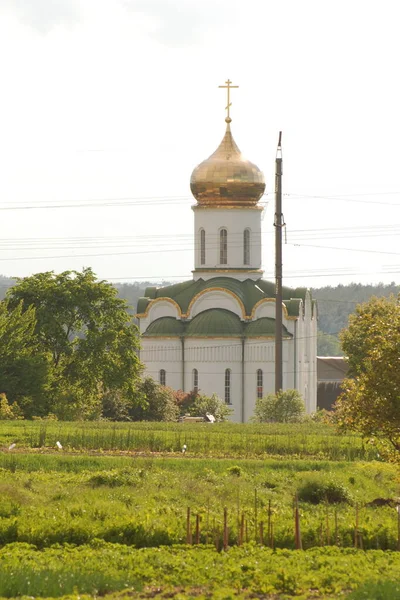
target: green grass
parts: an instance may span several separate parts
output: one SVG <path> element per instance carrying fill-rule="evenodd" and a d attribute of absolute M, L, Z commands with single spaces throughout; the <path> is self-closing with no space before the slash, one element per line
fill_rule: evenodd
<path fill-rule="evenodd" d="M 65 423 L 49 421 L 0 421 L 0 446 L 7 447 L 12 443 L 16 443 L 18 448 L 41 448 L 54 449 L 58 440 L 65 450 L 72 451 L 167 453 L 179 453 L 185 443 L 191 456 L 236 457 L 253 457 L 282 456 L 304 458 L 308 457 L 332 460 L 373 460 L 379 458 L 376 449 L 355 435 L 339 435 L 332 427 L 317 423 L 306 423 L 293 425 L 277 424 L 236 424 L 232 423 L 210 424 L 158 423 L 115 423 L 101 422 Z"/>
<path fill-rule="evenodd" d="M 249 540 L 258 540 L 260 521 L 267 530 L 269 502 L 274 529 L 275 547 L 294 548 L 293 496 L 304 486 L 344 490 L 346 503 L 329 504 L 323 495 L 318 503 L 300 502 L 303 541 L 304 548 L 335 543 L 348 547 L 353 545 L 356 504 L 359 512 L 359 527 L 364 548 L 397 548 L 397 514 L 395 508 L 365 506 L 375 498 L 394 498 L 397 494 L 396 467 L 378 462 L 343 462 L 308 460 L 258 460 L 175 458 L 147 458 L 108 456 L 88 456 L 21 454 L 2 454 L 0 460 L 0 543 L 25 542 L 44 548 L 56 543 L 88 544 L 96 538 L 139 547 L 180 544 L 186 541 L 186 510 L 191 507 L 193 527 L 196 513 L 200 515 L 201 523 L 200 539 L 203 544 L 222 537 L 223 510 L 227 506 L 228 512 L 231 544 L 237 544 L 241 513 L 245 515 Z"/>
<path fill-rule="evenodd" d="M 364 552 L 355 550 L 324 548 L 303 552 L 284 550 L 273 551 L 248 545 L 220 553 L 211 548 L 199 547 L 182 547 L 136 550 L 120 545 L 96 542 L 79 548 L 61 547 L 38 551 L 24 544 L 19 544 L 0 550 L 0 596 L 7 598 L 22 596 L 56 598 L 67 594 L 99 596 L 118 591 L 129 591 L 129 597 L 139 597 L 151 588 L 174 597 L 179 590 L 183 598 L 209 594 L 213 597 L 228 598 L 236 597 L 249 598 L 260 595 L 278 594 L 280 598 L 286 597 L 303 598 L 314 597 L 317 589 L 319 597 L 340 597 L 362 585 L 367 572 L 370 586 L 376 586 L 384 573 L 386 579 L 396 581 L 400 580 L 400 553 L 386 553 L 379 551 Z M 356 595 L 352 598 L 379 598 L 374 596 Z"/>

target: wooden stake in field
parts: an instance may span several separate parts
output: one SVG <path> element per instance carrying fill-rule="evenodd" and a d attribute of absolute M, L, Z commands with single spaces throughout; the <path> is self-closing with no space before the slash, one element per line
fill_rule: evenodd
<path fill-rule="evenodd" d="M 262 520 L 260 523 L 260 544 L 263 545 L 264 545 L 264 525 Z"/>
<path fill-rule="evenodd" d="M 295 500 L 295 545 L 296 549 L 301 550 L 302 548 L 302 544 L 300 526 L 300 518 L 298 504 L 298 497 L 296 493 Z"/>
<path fill-rule="evenodd" d="M 355 521 L 354 540 L 354 547 L 357 548 L 358 546 L 358 537 L 359 517 L 359 512 L 358 503 L 356 503 L 356 507 L 355 508 L 356 512 L 355 517 Z"/>
<path fill-rule="evenodd" d="M 196 516 L 196 526 L 195 539 L 195 543 L 198 545 L 200 542 L 200 516 L 198 513 Z"/>
<path fill-rule="evenodd" d="M 330 532 L 329 519 L 329 515 L 328 506 L 326 506 L 326 537 L 327 545 L 330 545 Z"/>
<path fill-rule="evenodd" d="M 223 538 L 223 547 L 225 551 L 227 550 L 228 546 L 228 525 L 227 518 L 228 512 L 226 506 L 224 509 L 224 519 Z"/>
<path fill-rule="evenodd" d="M 272 536 L 271 529 L 272 525 L 271 518 L 271 500 L 269 500 L 268 503 L 268 516 L 267 535 L 267 545 L 270 547 L 272 547 Z"/>
<path fill-rule="evenodd" d="M 255 536 L 255 540 L 257 543 L 258 535 L 257 515 L 258 503 L 257 494 L 257 490 L 255 487 L 254 493 L 255 491 L 254 500 L 254 516 Z"/>
<path fill-rule="evenodd" d="M 239 531 L 238 544 L 239 546 L 243 544 L 244 538 L 244 531 L 245 521 L 245 517 L 244 513 L 242 513 L 241 518 Z"/>
<path fill-rule="evenodd" d="M 191 510 L 189 506 L 187 509 L 186 529 L 186 543 L 188 544 L 192 544 L 191 522 Z"/>
<path fill-rule="evenodd" d="M 397 504 L 396 508 L 397 512 L 398 522 L 398 535 L 397 546 L 397 550 L 400 551 L 400 504 Z"/>
<path fill-rule="evenodd" d="M 335 514 L 334 512 L 335 518 L 335 542 L 339 547 L 339 543 L 338 526 L 338 515 L 337 508 L 335 508 Z"/>

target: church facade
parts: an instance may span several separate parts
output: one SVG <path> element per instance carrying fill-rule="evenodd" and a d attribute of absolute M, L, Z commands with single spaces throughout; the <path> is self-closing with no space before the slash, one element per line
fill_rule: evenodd
<path fill-rule="evenodd" d="M 259 203 L 265 189 L 264 174 L 242 155 L 232 136 L 228 114 L 225 134 L 217 150 L 193 170 L 190 187 L 197 204 L 193 205 L 195 253 L 192 280 L 161 288 L 149 287 L 138 301 L 137 316 L 142 337 L 141 360 L 145 364 L 146 373 L 162 384 L 185 391 L 197 390 L 208 395 L 215 393 L 233 408 L 233 421 L 246 422 L 253 416 L 256 399 L 275 390 L 275 284 L 262 278 L 261 249 L 261 219 L 263 207 Z M 316 357 L 317 323 L 316 304 L 307 288 L 283 288 L 282 319 L 283 353 L 283 389 L 295 388 L 302 394 L 308 414 L 316 410 L 317 384 L 317 366 Z"/>

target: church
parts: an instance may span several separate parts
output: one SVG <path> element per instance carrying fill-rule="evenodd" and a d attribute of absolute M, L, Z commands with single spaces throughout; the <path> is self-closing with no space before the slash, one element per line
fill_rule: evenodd
<path fill-rule="evenodd" d="M 215 393 L 233 408 L 232 421 L 247 422 L 253 415 L 256 400 L 275 390 L 275 284 L 263 279 L 261 219 L 263 208 L 259 202 L 265 191 L 264 175 L 258 167 L 243 156 L 232 136 L 229 98 L 230 80 L 227 81 L 228 100 L 225 135 L 215 152 L 192 171 L 190 188 L 196 202 L 192 207 L 194 215 L 194 267 L 191 280 L 160 288 L 150 287 L 145 290 L 145 296 L 139 299 L 137 309 L 142 342 L 140 357 L 145 366 L 145 373 L 163 385 L 188 392 L 194 390 L 209 395 Z M 317 393 L 317 307 L 308 289 L 283 287 L 282 318 L 283 358 L 283 389 L 297 389 L 304 398 L 307 413 L 315 412 Z"/>

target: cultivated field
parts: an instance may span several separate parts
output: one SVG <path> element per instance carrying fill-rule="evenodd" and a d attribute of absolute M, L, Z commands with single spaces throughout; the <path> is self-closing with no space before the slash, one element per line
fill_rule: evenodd
<path fill-rule="evenodd" d="M 399 521 L 395 503 L 398 493 L 398 467 L 381 462 L 374 447 L 355 436 L 339 436 L 329 427 L 316 424 L 292 425 L 186 425 L 31 422 L 0 422 L 0 576 L 0 597 L 30 596 L 47 598 L 118 593 L 118 597 L 269 598 L 400 598 L 400 586 Z M 303 551 L 296 550 L 294 498 L 297 494 Z M 57 440 L 64 447 L 57 450 Z"/>

